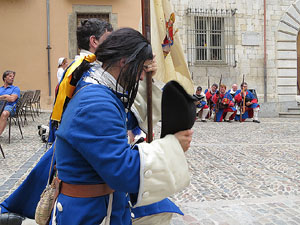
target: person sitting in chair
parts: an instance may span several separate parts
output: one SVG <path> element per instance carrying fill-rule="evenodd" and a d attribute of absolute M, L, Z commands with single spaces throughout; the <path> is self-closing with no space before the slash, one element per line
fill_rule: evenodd
<path fill-rule="evenodd" d="M 13 85 L 14 80 L 16 72 L 8 70 L 4 72 L 2 77 L 4 84 L 0 89 L 0 100 L 8 101 L 7 102 L 7 103 L 2 113 L 1 112 L 0 123 L 0 135 L 2 134 L 6 126 L 6 122 L 10 115 L 15 113 L 15 106 L 20 96 L 20 91 L 19 87 Z"/>

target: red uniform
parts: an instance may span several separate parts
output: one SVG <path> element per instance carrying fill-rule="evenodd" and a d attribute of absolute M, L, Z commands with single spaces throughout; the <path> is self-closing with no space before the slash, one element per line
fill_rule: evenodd
<path fill-rule="evenodd" d="M 213 101 L 214 105 L 219 104 L 218 110 L 216 113 L 216 121 L 218 122 L 222 122 L 223 120 L 224 117 L 225 119 L 225 121 L 233 120 L 235 116 L 237 111 L 236 108 L 232 107 L 234 106 L 234 103 L 230 94 L 226 93 L 222 94 L 222 93 L 218 94 L 214 94 L 212 97 L 212 103 Z M 220 101 L 219 99 L 220 97 Z M 216 107 L 215 108 L 216 110 Z"/>

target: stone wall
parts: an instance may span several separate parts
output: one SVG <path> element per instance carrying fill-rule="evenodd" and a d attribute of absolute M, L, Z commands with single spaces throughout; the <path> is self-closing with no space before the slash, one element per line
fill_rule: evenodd
<path fill-rule="evenodd" d="M 187 7 L 193 7 L 205 9 L 237 9 L 235 19 L 236 67 L 230 66 L 209 66 L 201 65 L 189 67 L 192 73 L 195 86 L 200 85 L 207 88 L 207 76 L 210 76 L 210 85 L 214 82 L 219 82 L 220 75 L 223 74 L 223 81 L 229 89 L 232 83 L 241 83 L 243 74 L 245 74 L 245 79 L 248 84 L 249 88 L 255 88 L 262 103 L 264 99 L 264 8 L 263 1 L 259 0 L 238 0 L 172 0 L 176 14 L 176 21 L 175 25 L 180 31 L 180 35 L 185 51 L 187 55 L 187 38 L 186 33 L 188 22 L 186 14 Z M 296 39 L 300 25 L 296 20 L 300 21 L 300 15 L 297 7 L 292 7 L 299 4 L 293 0 L 267 0 L 267 26 L 266 30 L 267 56 L 267 101 L 270 102 L 294 101 L 297 94 L 297 64 Z M 252 33 L 257 34 L 257 45 L 247 45 L 246 36 Z M 291 12 L 295 18 L 291 17 L 287 12 Z M 290 32 L 278 32 L 281 29 Z M 287 21 L 285 24 L 281 21 Z"/>

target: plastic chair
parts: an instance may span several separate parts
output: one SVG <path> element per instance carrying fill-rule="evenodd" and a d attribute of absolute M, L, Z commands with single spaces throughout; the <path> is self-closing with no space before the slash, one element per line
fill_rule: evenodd
<path fill-rule="evenodd" d="M 18 123 L 19 129 L 23 140 L 23 133 L 21 129 L 20 120 L 22 124 L 22 117 L 21 119 L 22 114 L 25 114 L 24 107 L 26 103 L 28 96 L 28 92 L 25 92 L 22 97 L 18 100 L 17 104 L 14 106 L 15 112 L 16 113 L 11 113 L 9 117 L 9 143 L 10 145 L 11 129 L 11 124 L 13 119 L 17 125 Z M 25 124 L 25 121 L 24 122 Z"/>
<path fill-rule="evenodd" d="M 30 90 L 29 90 L 24 93 L 24 97 L 26 97 L 26 99 L 23 107 L 24 119 L 24 126 L 26 121 L 27 124 L 27 114 L 30 113 L 33 120 L 34 122 L 34 116 L 33 118 L 34 113 L 33 106 L 32 108 L 32 103 L 34 95 L 34 91 Z"/>
<path fill-rule="evenodd" d="M 0 115 L 1 115 L 3 111 L 5 106 L 6 106 L 7 101 L 3 100 L 0 100 Z M 5 158 L 5 155 L 1 145 L 0 143 L 0 150 L 2 154 L 3 158 Z"/>
<path fill-rule="evenodd" d="M 38 117 L 41 111 L 40 104 L 40 100 L 41 90 L 35 90 L 32 102 L 33 109 L 37 116 L 38 114 Z"/>

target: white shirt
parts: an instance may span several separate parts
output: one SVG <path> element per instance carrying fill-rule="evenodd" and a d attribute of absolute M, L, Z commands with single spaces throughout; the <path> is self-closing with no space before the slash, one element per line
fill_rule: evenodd
<path fill-rule="evenodd" d="M 63 75 L 64 71 L 64 70 L 61 66 L 59 69 L 58 67 L 57 76 L 58 81 L 59 83 Z"/>

